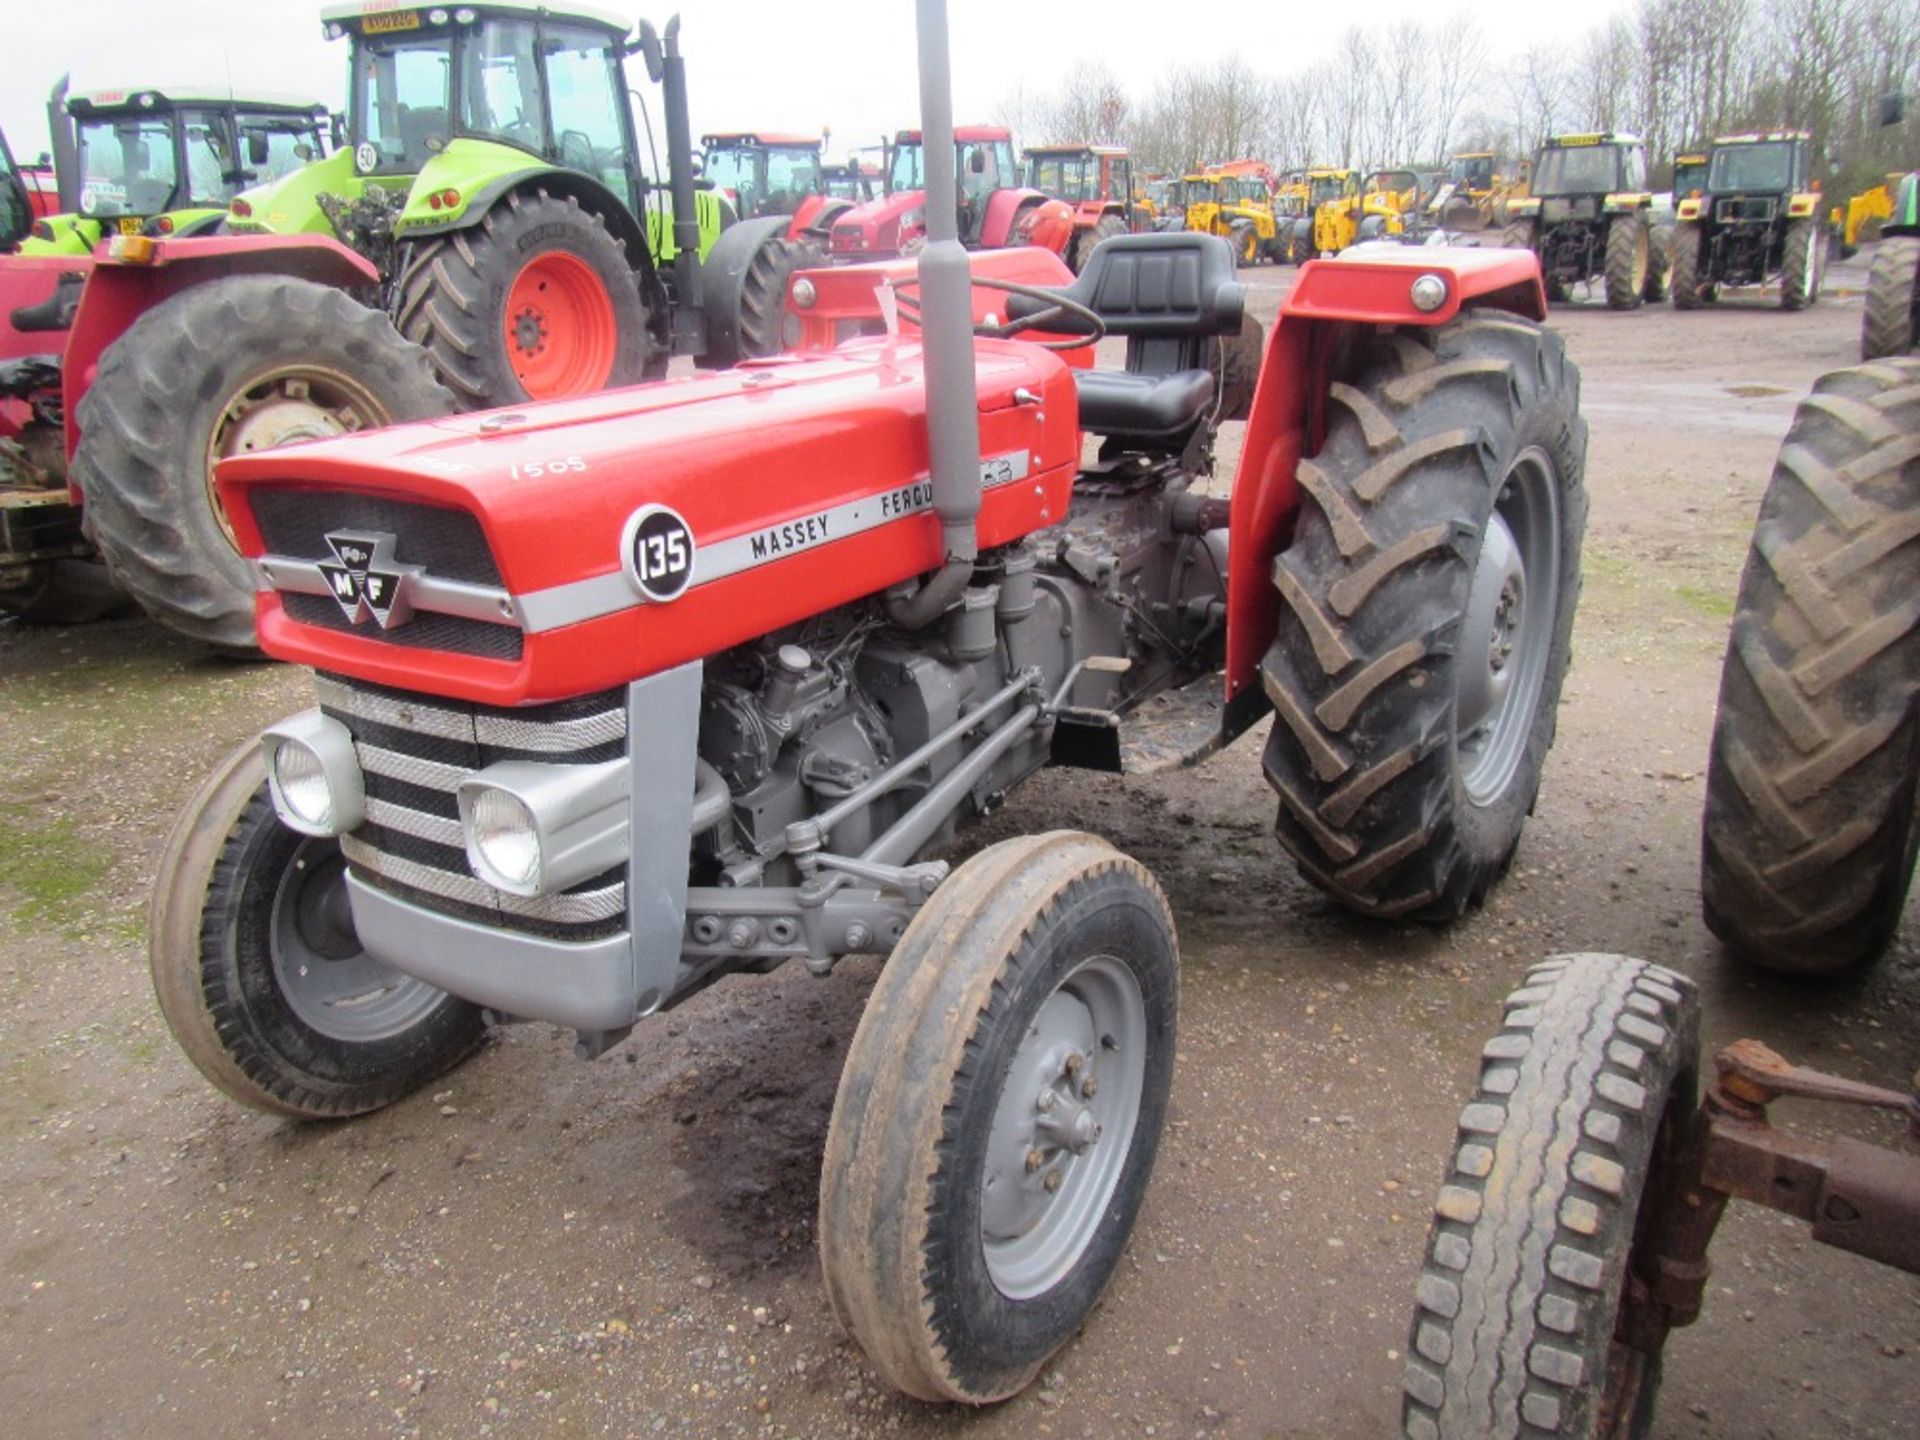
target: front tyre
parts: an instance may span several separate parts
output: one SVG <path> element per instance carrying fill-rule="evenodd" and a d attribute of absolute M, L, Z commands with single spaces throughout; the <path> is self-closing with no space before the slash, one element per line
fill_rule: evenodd
<path fill-rule="evenodd" d="M 1610 309 L 1625 310 L 1639 307 L 1643 302 L 1652 265 L 1651 244 L 1648 226 L 1644 217 L 1638 214 L 1616 215 L 1607 226 L 1605 254 L 1605 281 L 1606 303 Z"/>
<path fill-rule="evenodd" d="M 1868 360 L 1905 355 L 1915 347 L 1920 330 L 1916 323 L 1920 316 L 1920 236 L 1905 235 L 1883 238 L 1874 256 L 1867 281 L 1861 339 L 1861 359 Z"/>
<path fill-rule="evenodd" d="M 176 1039 L 207 1080 L 235 1100 L 266 1113 L 300 1119 L 350 1117 L 391 1104 L 443 1075 L 482 1043 L 485 1028 L 478 1008 L 392 969 L 365 953 L 354 933 L 338 841 L 306 837 L 282 825 L 272 809 L 260 745 L 252 741 L 231 755 L 201 789 L 177 822 L 162 858 L 150 918 L 150 966 L 159 1006 Z"/>
<path fill-rule="evenodd" d="M 1007 840 L 971 858 L 933 894 L 892 953 L 861 1019 L 840 1081 L 823 1164 L 819 1229 L 823 1270 L 835 1315 L 889 1383 L 918 1398 L 984 1404 L 1016 1394 L 1081 1324 L 1111 1277 L 1141 1205 L 1163 1127 L 1172 1074 L 1178 987 L 1177 947 L 1167 901 L 1146 869 L 1091 835 L 1057 832 Z"/>
<path fill-rule="evenodd" d="M 1069 250 L 1070 267 L 1076 275 L 1082 272 L 1090 260 L 1094 250 L 1105 240 L 1128 233 L 1127 223 L 1117 215 L 1105 214 L 1092 226 L 1076 236 Z"/>
<path fill-rule="evenodd" d="M 1659 1202 L 1697 1090 L 1699 1009 L 1691 981 L 1655 965 L 1615 956 L 1571 954 L 1532 967 L 1525 987 L 1508 996 L 1504 1027 L 1484 1046 L 1478 1085 L 1461 1115 L 1454 1152 L 1438 1194 L 1417 1295 L 1404 1380 L 1403 1434 L 1428 1440 L 1635 1440 L 1649 1433 L 1661 1369 L 1660 1349 L 1640 1349 L 1615 1338 L 1624 1301 L 1648 1283 L 1635 1248 L 1643 1201 Z"/>
<path fill-rule="evenodd" d="M 1709 287 L 1703 284 L 1700 275 L 1702 252 L 1705 241 L 1704 232 L 1697 226 L 1684 225 L 1676 227 L 1671 242 L 1671 262 L 1670 295 L 1675 310 L 1695 310 L 1712 298 Z"/>
<path fill-rule="evenodd" d="M 1276 833 L 1308 877 L 1354 908 L 1374 914 L 1452 918 L 1480 899 L 1506 868 L 1536 796 L 1568 660 L 1587 502 L 1583 482 L 1587 427 L 1578 413 L 1578 373 L 1557 335 L 1509 315 L 1473 312 L 1438 331 L 1406 329 L 1380 340 L 1347 382 L 1333 384 L 1326 443 L 1297 470 L 1304 502 L 1291 543 L 1273 565 L 1282 610 L 1275 639 L 1262 662 L 1262 680 L 1276 713 L 1263 761 L 1279 798 Z"/>
<path fill-rule="evenodd" d="M 1702 898 L 1707 925 L 1740 959 L 1775 970 L 1825 974 L 1865 962 L 1887 947 L 1900 923 L 1920 841 L 1920 631 L 1915 628 L 1916 597 L 1920 597 L 1920 542 L 1913 533 L 1920 510 L 1920 360 L 1896 359 L 1827 374 L 1797 410 L 1765 495 L 1743 575 L 1724 664 L 1708 771 L 1702 847 Z"/>
<path fill-rule="evenodd" d="M 151 308 L 108 348 L 78 412 L 81 434 L 72 469 L 86 499 L 84 523 L 116 582 L 152 617 L 181 633 L 235 654 L 255 653 L 254 586 L 213 483 L 213 467 L 220 458 L 446 414 L 453 407 L 421 352 L 403 341 L 386 318 L 331 287 L 282 276 L 233 276 L 195 285 Z"/>
<path fill-rule="evenodd" d="M 1236 266 L 1241 268 L 1254 266 L 1258 263 L 1260 247 L 1256 229 L 1249 221 L 1234 221 L 1230 228 L 1230 237 L 1236 259 Z"/>
<path fill-rule="evenodd" d="M 1780 299 L 1783 310 L 1798 311 L 1817 301 L 1820 285 L 1820 251 L 1818 223 L 1810 218 L 1789 222 L 1783 244 Z"/>

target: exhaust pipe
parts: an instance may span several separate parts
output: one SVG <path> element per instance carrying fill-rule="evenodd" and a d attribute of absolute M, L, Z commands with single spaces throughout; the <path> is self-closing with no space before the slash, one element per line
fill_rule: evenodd
<path fill-rule="evenodd" d="M 980 448 L 973 338 L 970 264 L 959 235 L 946 0 L 916 0 L 927 238 L 918 266 L 931 487 L 934 511 L 941 523 L 945 557 L 943 568 L 915 593 L 888 595 L 885 609 L 891 624 L 917 630 L 936 620 L 956 601 L 971 579 L 978 552 L 976 520 L 981 504 Z"/>
<path fill-rule="evenodd" d="M 73 123 L 66 110 L 70 76 L 62 73 L 51 92 L 47 104 L 47 113 L 51 153 L 53 158 L 58 199 L 61 211 L 70 214 L 78 212 L 81 181 L 78 171 L 77 142 Z"/>
<path fill-rule="evenodd" d="M 695 184 L 691 166 L 692 144 L 686 64 L 679 46 L 680 15 L 674 14 L 665 26 L 661 81 L 667 140 L 670 196 L 673 210 L 673 231 L 677 254 L 675 263 L 676 279 L 683 304 L 698 305 L 700 297 L 699 276 L 700 233 L 696 207 Z"/>

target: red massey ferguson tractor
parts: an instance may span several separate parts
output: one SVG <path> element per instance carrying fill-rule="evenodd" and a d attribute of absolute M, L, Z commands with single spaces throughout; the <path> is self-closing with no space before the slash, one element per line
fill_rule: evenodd
<path fill-rule="evenodd" d="M 1010 131 L 1000 126 L 965 126 L 954 128 L 954 171 L 960 242 L 969 250 L 1035 245 L 1064 256 L 1074 236 L 1073 207 L 1022 184 Z M 832 259 L 843 264 L 915 254 L 929 237 L 927 187 L 935 170 L 919 130 L 900 131 L 888 149 L 883 196 L 840 213 L 833 221 L 828 247 Z"/>
<path fill-rule="evenodd" d="M 1508 866 L 1537 793 L 1568 659 L 1587 500 L 1577 371 L 1549 332 L 1537 262 L 1526 252 L 1439 249 L 1305 265 L 1270 338 L 1230 499 L 1207 492 L 1221 377 L 1198 362 L 1243 318 L 1228 245 L 1192 232 L 1114 237 L 1056 289 L 1003 281 L 959 243 L 940 0 L 922 0 L 929 243 L 908 263 L 815 271 L 817 294 L 862 285 L 890 332 L 688 380 L 389 429 L 222 462 L 217 484 L 257 581 L 261 645 L 315 669 L 315 703 L 229 757 L 183 814 L 163 858 L 151 929 L 154 982 L 169 1025 L 206 1078 L 238 1101 L 286 1117 L 347 1117 L 401 1100 L 462 1060 L 497 1019 L 566 1026 L 590 1058 L 722 976 L 798 962 L 824 976 L 850 953 L 889 956 L 846 1059 L 826 1145 L 818 1231 L 834 1311 L 888 1380 L 915 1396 L 983 1403 L 1017 1392 L 1083 1321 L 1113 1271 L 1142 1201 L 1167 1114 L 1180 983 L 1173 919 L 1153 875 L 1094 835 L 1057 831 L 995 843 L 956 866 L 940 856 L 960 825 L 1049 763 L 1125 772 L 1196 761 L 1273 713 L 1264 753 L 1282 840 L 1314 883 L 1364 913 L 1448 919 L 1478 901 Z M 1067 364 L 1105 334 L 1126 338 L 1125 370 Z"/>

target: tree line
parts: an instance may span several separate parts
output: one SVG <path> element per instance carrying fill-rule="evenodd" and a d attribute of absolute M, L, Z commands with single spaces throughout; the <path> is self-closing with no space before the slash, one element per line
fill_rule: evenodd
<path fill-rule="evenodd" d="M 1233 51 L 1209 65 L 1170 68 L 1144 95 L 1129 92 L 1101 61 L 1083 62 L 1041 97 L 1021 86 L 1004 95 L 997 117 L 1025 143 L 1126 143 L 1140 171 L 1178 173 L 1215 161 L 1257 155 L 1283 170 L 1304 164 L 1437 166 L 1458 151 L 1491 150 L 1506 159 L 1524 156 L 1548 133 L 1625 130 L 1645 138 L 1655 184 L 1665 184 L 1674 152 L 1735 131 L 1781 128 L 1810 130 L 1819 169 L 1830 193 L 1848 193 L 1920 162 L 1920 5 L 1911 0 L 1640 0 L 1635 10 L 1598 23 L 1577 43 L 1500 51 L 1467 9 L 1445 19 L 1346 30 L 1331 57 L 1285 73 L 1262 73 Z M 1904 92 L 1906 117 L 1891 128 L 1881 124 L 1882 96 Z"/>

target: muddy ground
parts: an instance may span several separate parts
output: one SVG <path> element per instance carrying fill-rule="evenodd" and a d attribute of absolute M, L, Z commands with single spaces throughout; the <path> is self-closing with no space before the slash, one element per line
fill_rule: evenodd
<path fill-rule="evenodd" d="M 1543 793 L 1512 876 L 1484 910 L 1447 932 L 1361 922 L 1328 907 L 1277 852 L 1256 734 L 1196 770 L 1133 784 L 1068 772 L 1042 775 L 972 839 L 1065 825 L 1103 832 L 1160 874 L 1180 920 L 1186 981 L 1172 1126 L 1131 1252 L 1093 1320 L 1026 1396 L 981 1415 L 929 1408 L 884 1395 L 834 1326 L 819 1285 L 811 1225 L 819 1158 L 838 1069 L 876 965 L 852 961 L 826 982 L 793 972 L 725 982 L 590 1065 L 572 1060 L 567 1038 L 533 1026 L 510 1030 L 435 1091 L 350 1125 L 297 1127 L 261 1118 L 216 1096 L 173 1047 L 149 995 L 144 909 L 166 828 L 202 774 L 264 722 L 308 703 L 302 672 L 218 663 L 138 620 L 69 631 L 0 630 L 0 721 L 12 767 L 0 809 L 0 1413 L 13 1433 L 44 1435 L 850 1435 L 1375 1437 L 1393 1432 L 1410 1300 L 1429 1208 L 1480 1042 L 1527 963 L 1557 950 L 1610 949 L 1656 958 L 1702 981 L 1710 1045 L 1747 1033 L 1857 1078 L 1902 1086 L 1920 1055 L 1920 931 L 1911 930 L 1871 975 L 1838 985 L 1803 985 L 1733 969 L 1701 926 L 1695 873 L 1702 776 L 1724 633 L 1752 516 L 1795 399 L 1819 373 L 1854 358 L 1864 257 L 1831 277 L 1839 292 L 1800 317 L 1751 301 L 1693 315 L 1564 307 L 1552 317 L 1584 371 L 1593 501 L 1575 664 Z M 1895 1437 L 1920 1426 L 1920 1283 L 1816 1246 L 1785 1219 L 1738 1209 L 1721 1232 L 1705 1322 L 1672 1342 L 1658 1433 L 1670 1437 Z M 1797 1122 L 1889 1140 L 1892 1123 L 1783 1105 Z M 1291 271 L 1254 274 L 1254 311 L 1270 319 Z"/>

